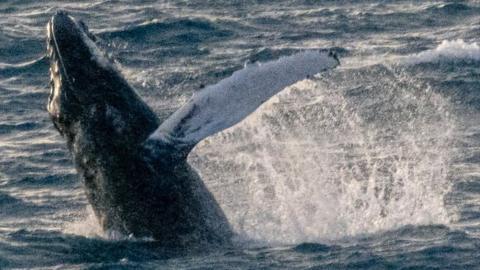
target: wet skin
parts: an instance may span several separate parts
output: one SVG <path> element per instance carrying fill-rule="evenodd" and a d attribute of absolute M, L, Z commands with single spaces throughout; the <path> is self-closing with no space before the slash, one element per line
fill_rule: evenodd
<path fill-rule="evenodd" d="M 148 140 L 150 134 L 155 131 L 161 122 L 149 107 L 140 98 L 116 69 L 95 46 L 95 38 L 88 30 L 85 24 L 74 19 L 65 12 L 57 12 L 47 24 L 47 44 L 50 61 L 50 79 L 51 91 L 48 102 L 47 108 L 55 127 L 65 139 L 77 170 L 84 184 L 87 197 L 103 229 L 140 237 L 152 237 L 166 245 L 182 245 L 194 243 L 225 244 L 229 242 L 231 230 L 223 212 L 196 172 L 186 161 L 188 153 L 175 150 L 175 146 Z"/>

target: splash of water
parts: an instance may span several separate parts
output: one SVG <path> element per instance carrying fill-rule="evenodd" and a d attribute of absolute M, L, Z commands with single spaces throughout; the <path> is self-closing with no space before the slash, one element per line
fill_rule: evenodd
<path fill-rule="evenodd" d="M 71 234 L 80 235 L 88 237 L 102 237 L 106 236 L 96 218 L 91 206 L 87 206 L 85 211 L 82 216 L 77 218 L 73 221 L 64 225 L 63 232 L 67 234 Z"/>
<path fill-rule="evenodd" d="M 64 224 L 63 232 L 67 234 L 81 235 L 86 237 L 93 238 L 99 238 L 114 241 L 132 240 L 134 241 L 138 240 L 143 241 L 152 241 L 153 239 L 147 237 L 141 238 L 136 238 L 131 235 L 125 235 L 120 232 L 113 230 L 104 231 L 101 227 L 97 219 L 91 206 L 87 206 L 82 216 L 69 223 Z"/>
<path fill-rule="evenodd" d="M 480 46 L 476 42 L 468 43 L 461 39 L 455 40 L 444 40 L 434 49 L 421 52 L 420 53 L 402 57 L 405 63 L 410 64 L 415 64 L 429 62 L 437 62 L 443 59 L 468 59 L 478 61 L 480 60 Z"/>
<path fill-rule="evenodd" d="M 446 99 L 402 72 L 393 70 L 382 65 L 377 65 L 366 69 L 345 69 L 334 71 L 310 81 L 304 81 L 289 88 L 268 102 L 238 125 L 204 141 L 195 149 L 190 159 L 221 203 L 236 231 L 243 237 L 268 242 L 296 243 L 306 241 L 318 241 L 391 229 L 408 224 L 449 223 L 450 217 L 444 202 L 444 196 L 449 190 L 448 170 L 450 154 L 450 137 L 456 125 Z"/>

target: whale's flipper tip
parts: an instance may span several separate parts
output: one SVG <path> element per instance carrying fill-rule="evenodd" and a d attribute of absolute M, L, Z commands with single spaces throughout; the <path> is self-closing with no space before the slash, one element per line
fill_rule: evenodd
<path fill-rule="evenodd" d="M 328 56 L 329 56 L 336 60 L 339 66 L 341 64 L 337 54 L 336 51 L 331 49 L 331 50 L 328 51 Z"/>

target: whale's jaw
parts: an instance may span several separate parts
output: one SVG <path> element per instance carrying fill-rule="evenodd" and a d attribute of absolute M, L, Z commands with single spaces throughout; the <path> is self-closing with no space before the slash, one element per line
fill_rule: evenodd
<path fill-rule="evenodd" d="M 81 101 L 86 95 L 80 91 L 87 92 L 89 87 L 85 85 L 80 85 L 87 73 L 81 70 L 98 70 L 98 60 L 92 57 L 93 55 L 88 46 L 88 42 L 93 42 L 91 39 L 92 35 L 88 31 L 84 25 L 76 21 L 64 12 L 57 12 L 50 20 L 47 25 L 47 53 L 50 60 L 50 93 L 47 106 L 47 109 L 55 125 L 60 132 L 64 134 L 68 123 L 73 121 L 82 111 Z"/>

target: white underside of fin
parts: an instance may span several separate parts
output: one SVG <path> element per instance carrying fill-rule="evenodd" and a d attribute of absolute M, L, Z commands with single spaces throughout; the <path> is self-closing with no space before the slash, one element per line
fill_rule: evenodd
<path fill-rule="evenodd" d="M 234 72 L 231 77 L 222 80 L 217 84 L 208 86 L 202 90 L 194 94 L 188 102 L 173 114 L 151 135 L 149 139 L 158 140 L 169 142 L 179 145 L 193 146 L 203 139 L 211 135 L 236 124 L 258 108 L 264 102 L 288 86 L 322 71 L 336 67 L 339 63 L 337 59 L 327 52 L 307 51 L 266 63 L 259 63 L 247 65 L 244 69 Z"/>

